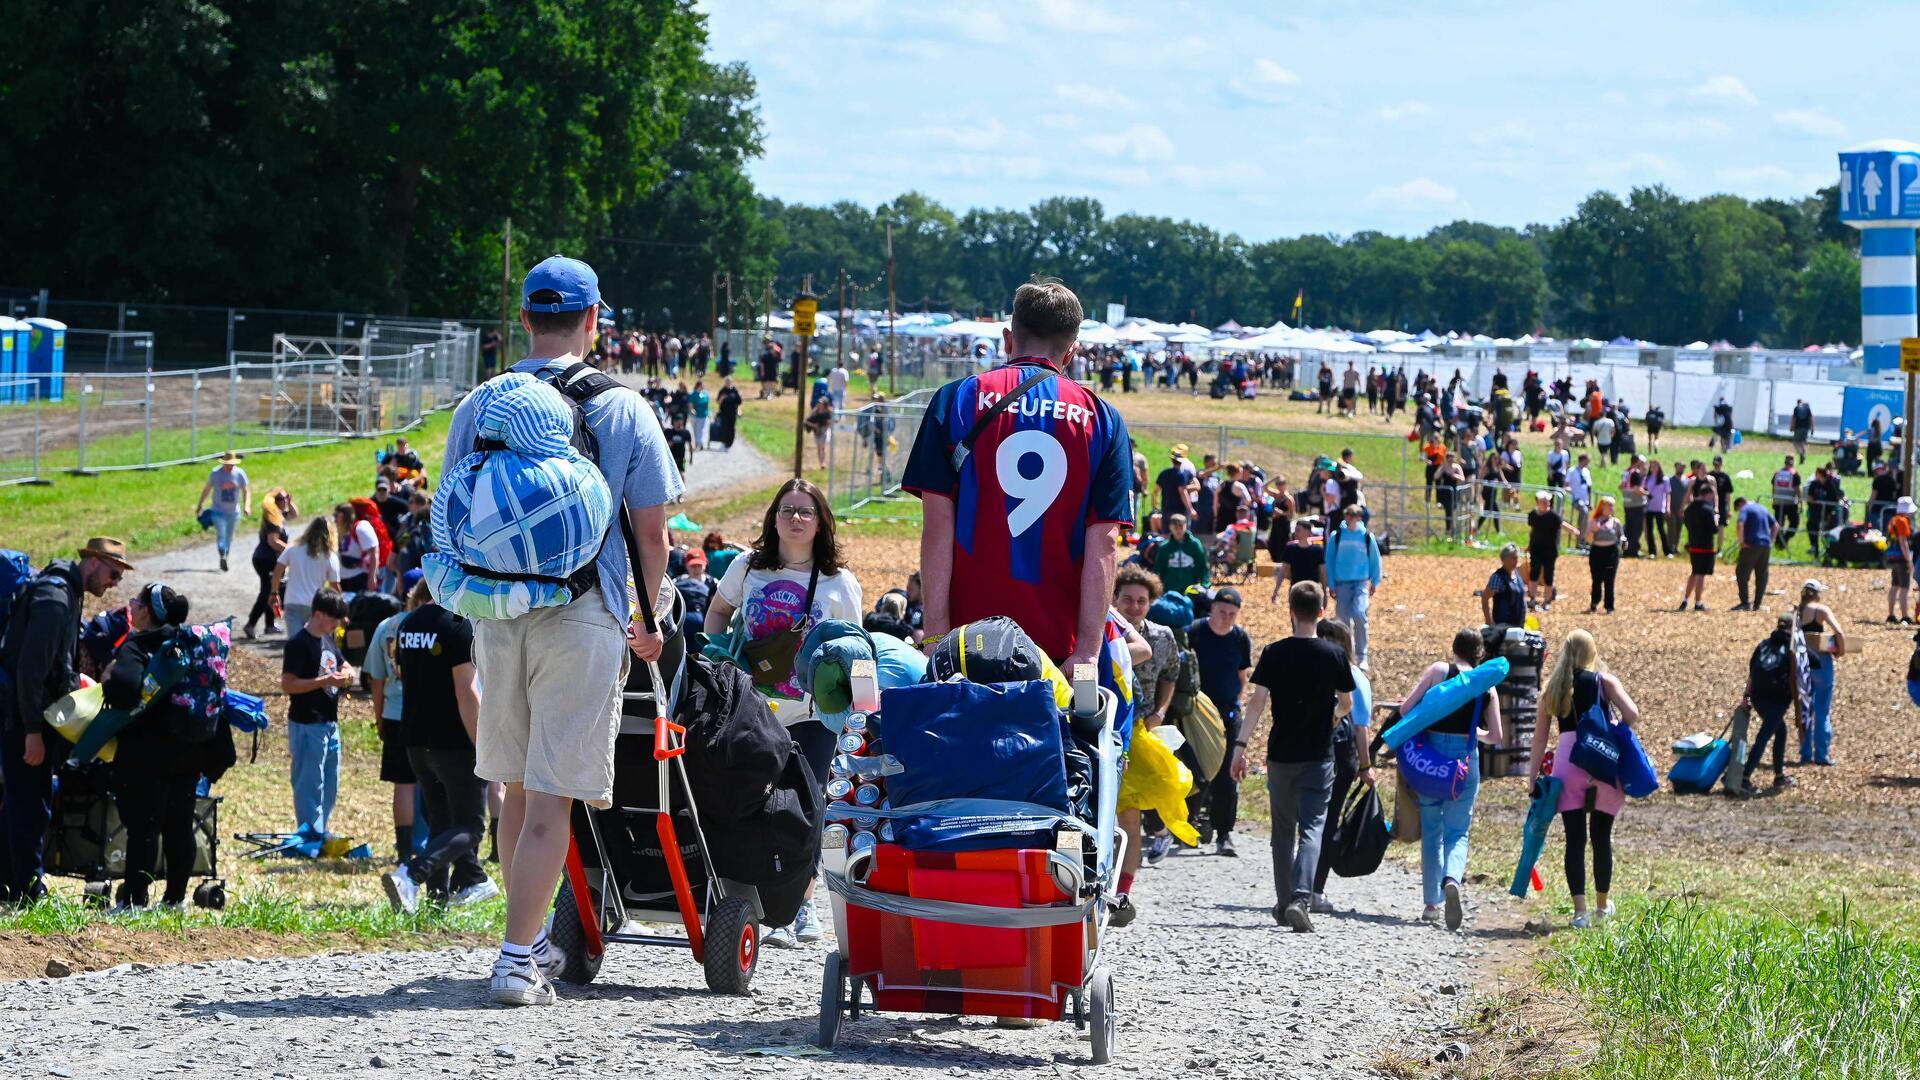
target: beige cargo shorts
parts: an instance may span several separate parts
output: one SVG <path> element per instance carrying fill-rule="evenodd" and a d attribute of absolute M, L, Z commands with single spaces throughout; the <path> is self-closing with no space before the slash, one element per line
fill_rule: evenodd
<path fill-rule="evenodd" d="M 511 620 L 476 620 L 476 659 L 483 689 L 477 727 L 476 774 L 485 780 L 524 784 L 526 789 L 581 800 L 603 810 L 611 805 L 614 747 L 620 726 L 621 696 L 630 654 L 624 631 L 596 588 L 565 607 L 543 608 Z"/>

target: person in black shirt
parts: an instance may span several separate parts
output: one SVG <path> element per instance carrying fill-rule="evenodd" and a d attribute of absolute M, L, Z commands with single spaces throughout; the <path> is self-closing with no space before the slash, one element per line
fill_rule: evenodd
<path fill-rule="evenodd" d="M 660 433 L 667 437 L 667 450 L 673 454 L 673 466 L 680 470 L 681 477 L 687 475 L 687 460 L 693 453 L 693 432 L 687 430 L 687 417 L 676 415 L 673 419 L 673 426 Z"/>
<path fill-rule="evenodd" d="M 1713 484 L 1715 503 L 1715 511 L 1720 524 L 1723 528 L 1732 521 L 1732 510 L 1731 505 L 1733 489 L 1732 478 L 1725 472 L 1723 458 L 1715 455 L 1708 475 Z"/>
<path fill-rule="evenodd" d="M 1303 517 L 1295 521 L 1293 540 L 1286 544 L 1279 557 L 1269 602 L 1278 602 L 1283 586 L 1308 580 L 1325 587 L 1325 555 L 1323 546 L 1312 544 L 1312 523 Z"/>
<path fill-rule="evenodd" d="M 1773 786 L 1781 789 L 1792 784 L 1784 771 L 1786 715 L 1794 700 L 1792 637 L 1794 618 L 1789 614 L 1781 614 L 1770 636 L 1756 647 L 1750 658 L 1748 677 L 1738 706 L 1749 706 L 1760 717 L 1761 725 L 1751 744 L 1741 782 L 1741 793 L 1754 794 L 1752 780 L 1771 739 Z"/>
<path fill-rule="evenodd" d="M 1184 459 L 1185 444 L 1173 448 L 1171 464 L 1156 476 L 1155 483 L 1158 490 L 1160 511 L 1163 520 L 1170 520 L 1175 513 L 1186 515 L 1190 521 L 1196 514 L 1189 486 L 1195 481 L 1193 471 Z"/>
<path fill-rule="evenodd" d="M 1345 650 L 1317 636 L 1317 623 L 1325 607 L 1325 592 L 1314 582 L 1300 582 L 1289 590 L 1288 603 L 1293 635 L 1265 646 L 1253 673 L 1248 715 L 1255 716 L 1272 701 L 1272 726 L 1267 752 L 1267 784 L 1271 802 L 1273 869 L 1277 898 L 1273 911 L 1275 920 L 1297 932 L 1312 932 L 1310 909 L 1335 771 L 1335 717 L 1351 709 L 1351 695 L 1356 686 Z M 1230 773 L 1237 780 L 1245 776 L 1248 765 L 1244 740 L 1235 732 Z M 1360 771 L 1356 779 L 1372 784 L 1371 768 Z"/>
<path fill-rule="evenodd" d="M 383 876 L 383 884 L 394 907 L 407 913 L 416 910 L 422 888 L 438 901 L 456 906 L 489 898 L 499 893 L 479 862 L 479 845 L 487 830 L 486 781 L 475 775 L 475 734 L 481 695 L 474 660 L 472 623 L 436 604 L 423 583 L 415 586 L 414 607 L 393 633 L 394 666 L 406 689 L 401 728 L 426 815 L 430 835 L 426 848 Z"/>
<path fill-rule="evenodd" d="M 1704 611 L 1704 582 L 1713 575 L 1720 544 L 1720 521 L 1713 507 L 1714 498 L 1712 483 L 1703 479 L 1694 482 L 1691 489 L 1691 501 L 1684 512 L 1683 519 L 1691 572 L 1678 609 L 1685 610 L 1691 595 L 1695 610 Z"/>
<path fill-rule="evenodd" d="M 1557 598 L 1555 575 L 1559 537 L 1562 532 L 1578 537 L 1577 531 L 1554 510 L 1552 493 L 1541 490 L 1536 497 L 1536 508 L 1528 514 L 1529 537 L 1527 550 L 1529 565 L 1527 576 L 1528 602 L 1537 604 L 1542 611 L 1550 611 L 1552 602 Z"/>
<path fill-rule="evenodd" d="M 336 634 L 348 614 L 341 592 L 325 587 L 314 595 L 310 617 L 288 640 L 283 657 L 281 689 L 289 698 L 287 725 L 294 809 L 298 831 L 311 837 L 325 837 L 338 794 L 341 747 L 338 731 L 338 698 L 359 677 L 337 643 Z"/>
<path fill-rule="evenodd" d="M 1870 481 L 1870 494 L 1866 514 L 1866 522 L 1884 531 L 1899 493 L 1898 479 L 1884 462 L 1873 465 L 1872 477 Z"/>
<path fill-rule="evenodd" d="M 1813 479 L 1808 482 L 1805 489 L 1807 530 L 1812 554 L 1817 558 L 1828 530 L 1838 525 L 1843 519 L 1844 489 L 1829 464 L 1823 464 L 1816 467 Z"/>
<path fill-rule="evenodd" d="M 1251 640 L 1246 630 L 1236 625 L 1242 601 L 1239 591 L 1230 586 L 1219 589 L 1207 604 L 1206 615 L 1188 626 L 1188 643 L 1195 655 L 1201 689 L 1221 716 L 1228 740 L 1244 747 L 1241 701 L 1252 664 Z M 1237 822 L 1239 776 L 1225 767 L 1218 772 L 1202 793 L 1207 812 L 1207 829 L 1200 834 L 1203 844 L 1209 832 L 1214 836 L 1218 856 L 1237 857 L 1231 834 Z"/>

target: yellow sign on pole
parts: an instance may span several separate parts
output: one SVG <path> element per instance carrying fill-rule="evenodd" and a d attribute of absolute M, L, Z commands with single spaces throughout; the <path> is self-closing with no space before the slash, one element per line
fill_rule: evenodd
<path fill-rule="evenodd" d="M 795 299 L 792 309 L 794 335 L 802 337 L 811 337 L 815 332 L 818 298 L 804 295 Z"/>
<path fill-rule="evenodd" d="M 1920 337 L 1901 338 L 1901 369 L 1903 373 L 1912 374 L 1920 373 Z"/>

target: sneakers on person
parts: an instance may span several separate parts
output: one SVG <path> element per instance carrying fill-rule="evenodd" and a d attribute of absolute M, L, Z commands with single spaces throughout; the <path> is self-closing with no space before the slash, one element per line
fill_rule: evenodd
<path fill-rule="evenodd" d="M 1684 612 L 1688 610 L 1688 604 L 1684 599 L 1678 606 L 1677 611 Z"/>
<path fill-rule="evenodd" d="M 1439 906 L 1427 905 L 1423 909 L 1420 919 L 1422 923 L 1437 924 L 1441 922 L 1443 915 L 1442 910 Z"/>
<path fill-rule="evenodd" d="M 1693 610 L 1700 612 L 1705 612 L 1707 609 L 1703 602 L 1695 602 Z"/>
<path fill-rule="evenodd" d="M 1137 917 L 1138 911 L 1132 903 L 1128 894 L 1120 894 L 1109 916 L 1109 922 L 1112 927 L 1119 928 L 1130 925 Z"/>
<path fill-rule="evenodd" d="M 1445 925 L 1450 930 L 1459 930 L 1463 921 L 1464 913 L 1460 883 L 1448 878 L 1443 884 L 1445 916 Z"/>
<path fill-rule="evenodd" d="M 1170 855 L 1174 841 L 1169 833 L 1147 839 L 1144 845 L 1144 862 L 1150 866 L 1158 866 Z"/>
<path fill-rule="evenodd" d="M 229 568 L 228 561 L 228 556 L 222 554 L 219 559 L 220 567 L 221 572 L 227 572 Z"/>
<path fill-rule="evenodd" d="M 500 895 L 499 887 L 490 879 L 484 878 L 480 881 L 455 891 L 449 899 L 448 906 L 457 907 L 485 901 Z"/>
<path fill-rule="evenodd" d="M 802 906 L 798 909 L 792 928 L 796 944 L 817 944 L 822 940 L 823 932 L 810 903 Z"/>
<path fill-rule="evenodd" d="M 404 863 L 382 875 L 383 887 L 394 909 L 401 912 L 410 914 L 418 911 L 420 894 L 422 886 L 411 878 L 407 867 Z"/>
<path fill-rule="evenodd" d="M 1749 610 L 1749 604 L 1745 601 L 1741 601 L 1728 610 L 1732 612 L 1743 612 Z"/>
<path fill-rule="evenodd" d="M 1592 912 L 1592 921 L 1596 923 L 1614 918 L 1615 910 L 1614 905 L 1610 902 Z"/>
<path fill-rule="evenodd" d="M 1336 909 L 1323 893 L 1315 893 L 1312 898 L 1310 908 L 1310 914 L 1333 914 Z"/>
<path fill-rule="evenodd" d="M 531 959 L 517 960 L 502 956 L 497 959 L 492 971 L 489 990 L 489 1001 L 494 1004 L 511 1006 L 550 1005 L 557 1001 L 557 994 L 551 982 L 544 973 Z"/>
<path fill-rule="evenodd" d="M 761 937 L 761 946 L 766 947 L 785 949 L 792 949 L 797 947 L 798 943 L 791 927 L 784 926 L 769 930 Z"/>
<path fill-rule="evenodd" d="M 1573 916 L 1570 924 L 1571 928 L 1578 930 L 1583 930 L 1591 927 L 1591 922 L 1587 913 L 1583 912 L 1579 912 Z"/>
<path fill-rule="evenodd" d="M 1296 900 L 1285 907 L 1282 912 L 1282 920 L 1285 925 L 1296 933 L 1310 933 L 1314 930 L 1308 908 L 1308 901 Z"/>
<path fill-rule="evenodd" d="M 1230 833 L 1221 833 L 1216 841 L 1214 853 L 1218 856 L 1238 858 L 1238 854 Z"/>

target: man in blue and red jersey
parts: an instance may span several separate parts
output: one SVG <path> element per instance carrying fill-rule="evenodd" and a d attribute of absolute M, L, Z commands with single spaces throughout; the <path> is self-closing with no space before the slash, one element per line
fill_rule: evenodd
<path fill-rule="evenodd" d="M 1014 618 L 1048 656 L 1065 666 L 1093 660 L 1101 645 L 1116 570 L 1118 530 L 1133 519 L 1133 472 L 1125 423 L 1111 406 L 1065 375 L 1083 316 L 1078 298 L 1060 283 L 1028 283 L 1017 290 L 1005 342 L 1009 364 L 947 384 L 934 393 L 909 458 L 902 485 L 922 499 L 924 515 L 921 549 L 926 637 L 935 641 L 953 626 L 999 614 Z M 1037 373 L 1052 373 L 984 425 L 964 459 L 956 463 L 956 451 L 980 415 Z"/>

